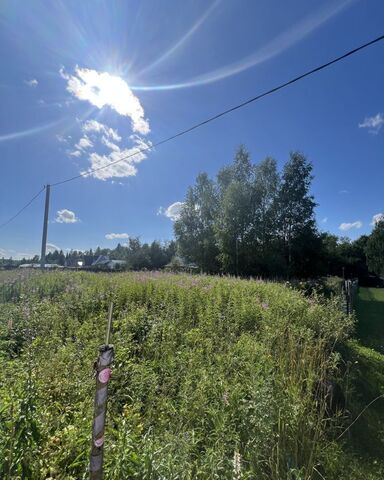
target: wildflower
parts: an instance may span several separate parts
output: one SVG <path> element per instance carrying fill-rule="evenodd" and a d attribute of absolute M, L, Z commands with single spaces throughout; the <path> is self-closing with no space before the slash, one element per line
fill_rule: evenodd
<path fill-rule="evenodd" d="M 233 464 L 233 480 L 239 480 L 241 477 L 241 456 L 237 449 L 236 451 L 235 449 L 232 462 Z"/>
<path fill-rule="evenodd" d="M 269 307 L 268 303 L 264 302 L 261 304 L 261 305 L 263 309 L 267 310 Z"/>

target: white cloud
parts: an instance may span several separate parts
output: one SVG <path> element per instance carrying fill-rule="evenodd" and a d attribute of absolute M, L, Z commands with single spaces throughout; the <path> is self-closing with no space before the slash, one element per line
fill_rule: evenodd
<path fill-rule="evenodd" d="M 160 207 L 158 211 L 158 215 L 163 215 L 169 218 L 173 221 L 177 221 L 180 217 L 181 211 L 184 204 L 183 202 L 175 202 L 167 207 L 167 208 Z"/>
<path fill-rule="evenodd" d="M 90 132 L 101 133 L 105 135 L 107 137 L 114 141 L 120 142 L 121 141 L 121 137 L 116 130 L 105 125 L 95 120 L 87 120 L 82 126 L 82 127 L 83 132 Z"/>
<path fill-rule="evenodd" d="M 84 149 L 93 147 L 93 144 L 91 140 L 86 136 L 83 136 L 75 146 L 75 148 L 80 149 Z"/>
<path fill-rule="evenodd" d="M 70 156 L 79 157 L 83 154 L 82 153 L 80 150 L 77 150 L 69 152 L 69 154 Z"/>
<path fill-rule="evenodd" d="M 384 220 L 384 213 L 377 213 L 379 214 L 375 214 L 372 219 L 371 225 L 374 226 L 379 222 Z"/>
<path fill-rule="evenodd" d="M 337 193 L 342 194 L 347 194 L 350 192 L 347 190 L 341 190 Z"/>
<path fill-rule="evenodd" d="M 339 227 L 340 230 L 344 231 L 348 231 L 354 228 L 358 229 L 362 227 L 362 225 L 363 225 L 361 221 L 356 221 L 352 223 L 341 223 Z"/>
<path fill-rule="evenodd" d="M 359 128 L 366 128 L 370 129 L 370 133 L 377 134 L 381 128 L 384 124 L 384 116 L 382 113 L 378 113 L 374 116 L 370 117 L 366 117 L 363 122 L 359 124 Z"/>
<path fill-rule="evenodd" d="M 120 239 L 128 239 L 129 237 L 130 236 L 126 233 L 110 233 L 105 235 L 105 238 L 109 240 Z"/>
<path fill-rule="evenodd" d="M 150 131 L 148 120 L 144 118 L 144 110 L 139 100 L 134 94 L 126 82 L 121 77 L 110 75 L 109 73 L 83 68 L 75 67 L 75 75 L 70 75 L 65 72 L 63 68 L 60 71 L 61 76 L 67 80 L 67 90 L 80 100 L 87 101 L 99 109 L 108 106 L 114 110 L 119 114 L 131 118 L 132 130 L 146 136 Z"/>
<path fill-rule="evenodd" d="M 137 172 L 137 168 L 133 165 L 139 163 L 146 158 L 146 153 L 139 150 L 145 148 L 149 150 L 152 144 L 141 139 L 136 141 L 136 146 L 133 147 L 111 152 L 107 155 L 101 155 L 95 152 L 89 154 L 90 168 L 81 173 L 89 173 L 89 176 L 102 180 L 106 180 L 113 177 L 120 177 L 135 176 Z"/>
<path fill-rule="evenodd" d="M 32 79 L 30 80 L 26 80 L 25 83 L 26 84 L 31 87 L 36 87 L 38 85 L 38 81 L 36 79 Z"/>
<path fill-rule="evenodd" d="M 67 209 L 64 209 L 57 211 L 57 215 L 55 221 L 57 223 L 75 223 L 79 222 L 79 218 L 77 217 L 76 216 L 74 212 Z"/>
<path fill-rule="evenodd" d="M 101 140 L 103 144 L 112 150 L 118 152 L 120 152 L 120 147 L 109 140 L 103 135 Z"/>

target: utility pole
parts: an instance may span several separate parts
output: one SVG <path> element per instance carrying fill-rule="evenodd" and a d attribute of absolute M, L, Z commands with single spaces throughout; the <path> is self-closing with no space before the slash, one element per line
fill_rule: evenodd
<path fill-rule="evenodd" d="M 48 184 L 47 183 L 46 188 L 45 206 L 44 217 L 43 230 L 42 241 L 41 252 L 40 265 L 43 270 L 45 268 L 46 254 L 47 233 L 48 227 L 49 206 L 50 196 L 50 185 Z"/>

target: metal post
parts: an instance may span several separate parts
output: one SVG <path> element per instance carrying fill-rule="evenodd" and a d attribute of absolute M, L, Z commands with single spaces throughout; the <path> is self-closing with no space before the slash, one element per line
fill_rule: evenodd
<path fill-rule="evenodd" d="M 94 414 L 92 432 L 92 441 L 90 459 L 90 480 L 101 480 L 103 476 L 104 433 L 106 413 L 108 384 L 111 374 L 110 366 L 113 360 L 114 354 L 114 346 L 109 344 L 112 320 L 113 303 L 111 303 L 109 309 L 108 324 L 105 344 L 100 347 L 99 354 L 96 364 L 96 390 L 94 408 Z"/>
<path fill-rule="evenodd" d="M 50 198 L 50 186 L 48 183 L 46 186 L 45 208 L 44 215 L 43 232 L 42 241 L 41 252 L 40 265 L 43 270 L 45 268 L 46 254 L 47 233 L 48 227 L 49 204 Z"/>

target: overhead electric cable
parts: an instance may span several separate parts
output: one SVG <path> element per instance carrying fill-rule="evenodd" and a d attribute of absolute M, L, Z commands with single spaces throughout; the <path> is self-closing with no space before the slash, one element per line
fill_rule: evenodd
<path fill-rule="evenodd" d="M 274 93 L 328 67 L 364 49 L 383 40 L 384 40 L 384 35 L 382 35 L 358 47 L 351 50 L 340 56 L 335 58 L 292 79 L 243 102 L 219 113 L 171 136 L 153 144 L 137 149 L 133 152 L 98 168 L 92 169 L 61 181 L 51 184 L 52 187 L 67 183 L 79 178 L 88 176 L 96 172 L 109 167 L 134 156 L 152 149 L 163 144 L 171 141 L 222 117 L 248 105 L 264 97 Z"/>
<path fill-rule="evenodd" d="M 46 187 L 45 186 L 26 204 L 14 215 L 5 222 L 0 225 L 0 229 L 4 227 L 10 223 L 20 215 L 28 206 L 32 204 L 35 199 L 44 191 Z"/>

